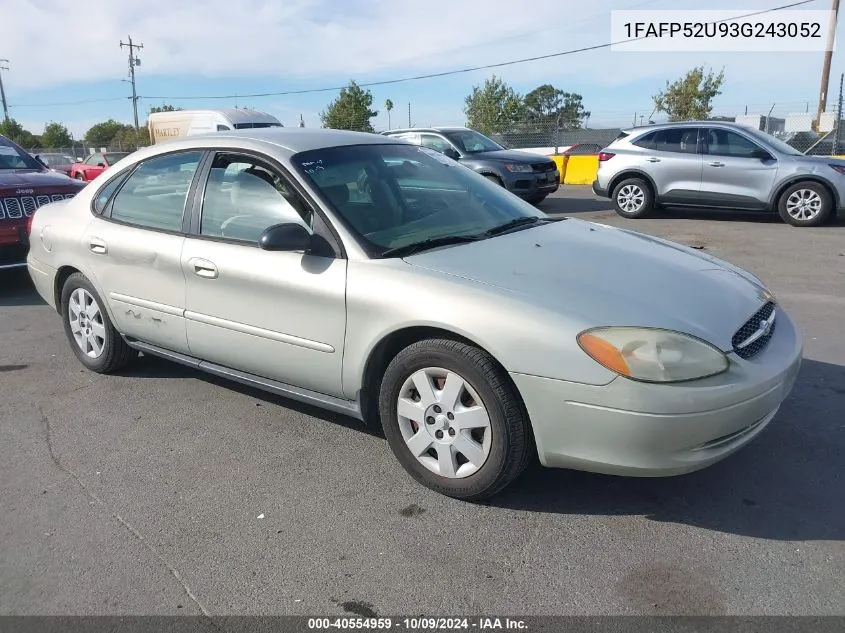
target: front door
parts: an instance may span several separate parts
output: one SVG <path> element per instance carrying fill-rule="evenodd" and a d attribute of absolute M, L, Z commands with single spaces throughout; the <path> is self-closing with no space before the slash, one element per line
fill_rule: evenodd
<path fill-rule="evenodd" d="M 141 162 L 124 183 L 124 174 L 106 184 L 94 202 L 96 211 L 102 211 L 87 227 L 82 238 L 91 264 L 89 268 L 97 286 L 110 306 L 117 329 L 127 336 L 182 353 L 188 352 L 184 319 L 185 281 L 181 266 L 182 251 L 185 240 L 182 231 L 188 194 L 204 152 L 200 151 L 186 151 L 157 157 Z M 118 185 L 120 189 L 111 197 L 111 190 Z"/>
<path fill-rule="evenodd" d="M 778 161 L 768 152 L 744 135 L 734 131 L 721 128 L 709 128 L 705 135 L 705 151 L 701 193 L 703 202 L 717 206 L 736 208 L 761 209 L 767 207 L 778 168 Z"/>
<path fill-rule="evenodd" d="M 258 247 L 258 238 L 267 227 L 286 222 L 298 222 L 312 232 L 319 221 L 309 203 L 295 190 L 286 174 L 265 160 L 237 153 L 218 153 L 214 158 L 205 187 L 197 235 L 187 238 L 181 260 L 187 287 L 185 317 L 191 355 L 225 366 L 332 396 L 342 397 L 341 372 L 346 323 L 345 289 L 347 260 L 328 255 L 265 251 Z"/>

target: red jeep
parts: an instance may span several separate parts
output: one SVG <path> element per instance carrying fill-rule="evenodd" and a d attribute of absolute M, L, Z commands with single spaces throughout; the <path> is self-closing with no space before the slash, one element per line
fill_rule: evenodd
<path fill-rule="evenodd" d="M 31 218 L 39 207 L 72 197 L 86 185 L 60 173 L 52 172 L 17 145 L 0 135 L 0 270 L 26 266 Z"/>

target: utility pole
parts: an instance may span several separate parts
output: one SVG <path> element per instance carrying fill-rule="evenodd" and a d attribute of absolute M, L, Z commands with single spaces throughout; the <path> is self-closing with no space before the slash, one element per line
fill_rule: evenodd
<path fill-rule="evenodd" d="M 138 98 L 136 92 L 135 67 L 140 65 L 140 61 L 135 54 L 135 49 L 142 49 L 144 44 L 133 44 L 131 36 L 128 36 L 128 45 L 121 40 L 120 47 L 128 47 L 129 51 L 128 57 L 129 69 L 129 74 L 131 79 L 132 91 L 132 95 L 131 99 L 133 103 L 134 121 L 134 125 L 137 132 L 139 125 L 137 105 Z"/>
<path fill-rule="evenodd" d="M 835 133 L 833 141 L 833 155 L 838 155 L 839 148 L 841 141 L 841 125 L 843 113 L 843 84 L 845 84 L 845 72 L 840 77 L 839 94 L 838 99 L 837 116 L 835 124 Z"/>
<path fill-rule="evenodd" d="M 4 70 L 9 71 L 9 65 L 8 67 L 9 59 L 0 59 L 0 100 L 2 100 L 3 109 L 5 121 L 9 122 L 8 108 L 4 89 L 2 81 L 2 71 Z"/>
<path fill-rule="evenodd" d="M 818 109 L 814 127 L 818 132 L 820 125 L 822 113 L 825 111 L 827 103 L 827 93 L 830 77 L 830 72 L 836 28 L 838 20 L 839 0 L 832 0 L 831 16 L 830 21 L 823 65 Z"/>
<path fill-rule="evenodd" d="M 409 101 L 408 106 L 408 127 L 412 127 L 411 118 L 411 104 Z"/>

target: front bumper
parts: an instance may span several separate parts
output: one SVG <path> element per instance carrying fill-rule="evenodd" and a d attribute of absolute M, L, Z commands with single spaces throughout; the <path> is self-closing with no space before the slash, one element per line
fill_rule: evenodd
<path fill-rule="evenodd" d="M 4 228 L 0 231 L 0 270 L 26 267 L 27 254 L 29 249 L 29 237 L 23 225 Z"/>
<path fill-rule="evenodd" d="M 567 468 L 608 474 L 651 477 L 677 475 L 702 469 L 725 458 L 750 442 L 768 425 L 793 387 L 802 361 L 802 344 L 792 322 L 781 311 L 777 332 L 764 352 L 749 362 L 733 358 L 728 372 L 708 379 L 672 385 L 646 384 L 619 377 L 604 386 L 587 385 L 520 374 L 511 375 L 524 400 L 532 423 L 541 463 L 545 466 Z"/>
<path fill-rule="evenodd" d="M 560 188 L 560 172 L 556 170 L 554 171 L 539 173 L 514 173 L 508 174 L 504 182 L 505 186 L 508 190 L 522 198 L 534 198 L 540 196 L 545 196 L 555 192 Z"/>

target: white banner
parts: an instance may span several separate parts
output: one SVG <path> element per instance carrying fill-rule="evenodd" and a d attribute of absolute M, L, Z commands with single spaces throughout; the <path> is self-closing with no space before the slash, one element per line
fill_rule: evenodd
<path fill-rule="evenodd" d="M 784 11 L 736 10 L 620 10 L 611 12 L 611 50 L 622 52 L 818 52 L 826 50 L 829 28 L 833 12 L 826 10 L 785 10 Z"/>

